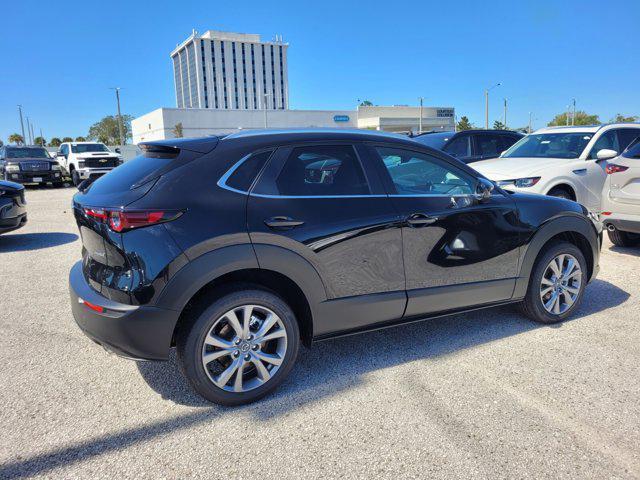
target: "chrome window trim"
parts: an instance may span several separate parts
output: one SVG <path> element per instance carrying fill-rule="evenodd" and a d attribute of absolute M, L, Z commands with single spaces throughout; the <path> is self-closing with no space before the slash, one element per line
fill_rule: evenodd
<path fill-rule="evenodd" d="M 327 198 L 331 199 L 352 198 L 387 198 L 391 197 L 398 198 L 417 198 L 421 197 L 428 198 L 445 198 L 467 197 L 473 194 L 466 195 L 460 194 L 456 195 L 436 194 L 378 194 L 356 195 L 322 195 L 314 196 L 310 195 L 306 196 L 276 195 L 254 193 L 233 188 L 226 184 L 230 176 L 250 157 L 256 153 L 254 152 L 248 154 L 235 163 L 217 182 L 217 186 L 226 190 L 243 195 L 261 198 L 278 199 L 316 199 Z"/>

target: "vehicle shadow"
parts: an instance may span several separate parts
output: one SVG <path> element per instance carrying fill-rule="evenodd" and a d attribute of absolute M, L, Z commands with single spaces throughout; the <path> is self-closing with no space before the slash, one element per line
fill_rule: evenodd
<path fill-rule="evenodd" d="M 30 251 L 59 246 L 76 241 L 79 235 L 69 233 L 59 232 L 44 232 L 42 233 L 29 233 L 25 234 L 15 233 L 10 233 L 0 236 L 0 252 L 7 252 Z"/>
<path fill-rule="evenodd" d="M 22 458 L 0 465 L 0 478 L 13 479 L 31 477 L 61 467 L 65 467 L 113 451 L 117 451 L 196 426 L 216 421 L 219 417 L 231 411 L 254 416 L 258 420 L 269 420 L 306 404 L 316 402 L 362 384 L 367 373 L 420 359 L 436 357 L 450 354 L 485 343 L 545 327 L 533 323 L 516 313 L 513 307 L 506 306 L 483 311 L 451 316 L 400 327 L 318 343 L 308 350 L 302 352 L 291 376 L 276 393 L 257 403 L 233 409 L 209 404 L 191 392 L 178 370 L 173 354 L 169 363 L 138 362 L 138 368 L 145 381 L 165 398 L 180 404 L 205 407 L 146 425 L 103 435 L 28 458 Z M 628 293 L 606 281 L 596 280 L 589 286 L 583 303 L 572 321 L 618 306 L 630 298 Z"/>
<path fill-rule="evenodd" d="M 248 407 L 258 417 L 265 420 L 282 414 L 302 404 L 312 402 L 358 385 L 366 373 L 417 360 L 447 355 L 482 344 L 546 326 L 534 323 L 522 316 L 513 305 L 496 308 L 432 319 L 404 326 L 316 343 L 311 348 L 302 350 L 292 374 L 276 392 L 268 398 Z M 148 385 L 165 398 L 180 404 L 192 406 L 211 405 L 192 392 L 180 373 L 173 354 L 169 361 L 161 363 L 145 362 L 138 363 L 139 372 Z M 629 298 L 629 294 L 611 283 L 596 279 L 590 285 L 578 312 L 567 321 L 575 321 L 586 316 L 620 305 Z M 555 324 L 552 328 L 562 328 L 562 324 Z"/>
<path fill-rule="evenodd" d="M 608 249 L 613 252 L 622 254 L 635 256 L 640 257 L 640 245 L 639 245 L 635 247 L 627 247 L 612 246 Z"/>

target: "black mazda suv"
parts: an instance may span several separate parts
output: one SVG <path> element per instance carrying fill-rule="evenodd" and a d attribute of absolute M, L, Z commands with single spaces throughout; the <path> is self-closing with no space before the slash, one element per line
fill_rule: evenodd
<path fill-rule="evenodd" d="M 75 195 L 73 209 L 83 242 L 82 259 L 70 271 L 71 303 L 75 320 L 87 336 L 111 351 L 133 359 L 165 360 L 175 345 L 180 368 L 195 390 L 208 400 L 227 405 L 247 403 L 268 394 L 282 382 L 293 366 L 301 344 L 481 308 L 517 302 L 528 317 L 544 324 L 561 321 L 576 311 L 588 283 L 598 272 L 601 226 L 577 203 L 563 199 L 503 191 L 469 167 L 442 152 L 421 145 L 405 137 L 360 131 L 309 130 L 237 133 L 223 138 L 181 139 L 140 144 L 143 154 L 112 171 Z"/>

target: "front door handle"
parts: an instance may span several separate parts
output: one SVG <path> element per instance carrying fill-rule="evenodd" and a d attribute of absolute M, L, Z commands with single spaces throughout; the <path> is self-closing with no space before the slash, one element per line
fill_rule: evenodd
<path fill-rule="evenodd" d="M 274 229 L 290 229 L 304 224 L 304 222 L 296 220 L 286 216 L 276 216 L 265 220 L 264 222 L 269 228 Z"/>
<path fill-rule="evenodd" d="M 579 169 L 573 170 L 573 173 L 578 174 L 583 174 L 587 172 L 587 169 L 585 168 L 581 168 L 583 169 Z"/>
<path fill-rule="evenodd" d="M 420 227 L 428 225 L 435 223 L 439 218 L 431 216 L 421 213 L 414 213 L 408 217 L 406 221 L 409 226 L 416 227 Z"/>

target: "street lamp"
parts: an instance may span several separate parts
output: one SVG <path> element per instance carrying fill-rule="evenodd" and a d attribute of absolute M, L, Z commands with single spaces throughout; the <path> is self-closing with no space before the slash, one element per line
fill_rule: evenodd
<path fill-rule="evenodd" d="M 263 93 L 263 97 L 264 115 L 264 128 L 266 129 L 268 128 L 267 109 L 267 97 L 272 96 L 272 94 L 270 93 Z"/>
<path fill-rule="evenodd" d="M 23 140 L 23 144 L 26 143 L 26 139 L 24 127 L 22 112 L 22 105 L 17 105 L 18 107 L 20 119 L 22 135 Z"/>
<path fill-rule="evenodd" d="M 537 120 L 537 118 L 534 119 L 533 116 L 533 112 L 529 112 L 529 121 L 528 132 L 529 134 L 532 133 L 532 122 L 533 120 Z"/>
<path fill-rule="evenodd" d="M 489 130 L 489 91 L 501 85 L 501 82 L 498 82 L 498 83 L 485 90 L 485 128 Z"/>
<path fill-rule="evenodd" d="M 423 109 L 423 101 L 424 97 L 418 97 L 419 99 L 419 106 L 420 104 L 419 111 L 419 124 L 418 133 L 421 134 L 422 132 Z"/>

